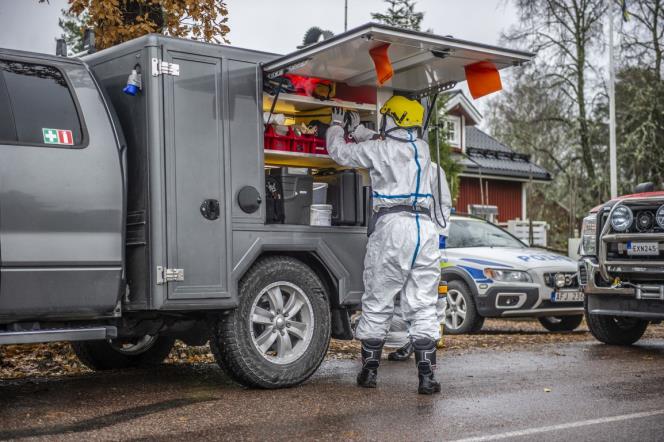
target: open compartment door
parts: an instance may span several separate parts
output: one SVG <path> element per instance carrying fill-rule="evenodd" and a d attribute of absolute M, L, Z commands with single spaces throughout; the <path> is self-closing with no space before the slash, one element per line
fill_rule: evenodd
<path fill-rule="evenodd" d="M 274 60 L 266 64 L 263 69 L 268 75 L 277 76 L 287 72 L 298 75 L 316 77 L 345 83 L 351 86 L 381 86 L 404 92 L 417 93 L 429 89 L 433 91 L 447 85 L 466 80 L 467 68 L 481 63 L 485 66 L 494 65 L 497 70 L 529 61 L 535 54 L 474 43 L 427 33 L 405 30 L 377 24 L 367 24 Z"/>

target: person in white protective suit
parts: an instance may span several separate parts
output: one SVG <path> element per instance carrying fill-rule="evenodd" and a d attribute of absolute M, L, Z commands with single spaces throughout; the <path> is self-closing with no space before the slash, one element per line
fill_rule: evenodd
<path fill-rule="evenodd" d="M 439 236 L 439 250 L 444 249 L 446 240 L 449 234 L 449 220 L 452 204 L 451 195 L 444 170 L 433 163 L 434 169 L 439 169 L 436 173 L 432 175 L 432 188 L 439 190 L 433 194 L 435 202 L 434 213 L 434 220 L 436 224 Z M 385 341 L 385 346 L 398 349 L 388 354 L 388 359 L 395 361 L 403 361 L 408 360 L 414 351 L 413 345 L 408 333 L 408 323 L 402 318 L 400 302 L 397 302 L 395 306 L 395 315 L 392 321 L 389 332 Z M 440 325 L 444 320 L 445 297 L 439 295 L 436 306 L 438 322 Z"/>
<path fill-rule="evenodd" d="M 418 393 L 431 394 L 442 389 L 434 377 L 436 358 L 436 342 L 441 336 L 436 312 L 437 290 L 440 274 L 438 233 L 431 214 L 433 203 L 432 175 L 438 172 L 432 167 L 427 142 L 417 138 L 416 130 L 423 124 L 424 109 L 418 102 L 399 96 L 392 96 L 381 109 L 382 119 L 380 139 L 372 139 L 376 134 L 359 123 L 359 115 L 350 112 L 348 130 L 355 142 L 347 143 L 344 138 L 345 111 L 335 108 L 332 113 L 332 124 L 326 133 L 328 151 L 332 159 L 341 165 L 368 169 L 372 183 L 374 226 L 370 233 L 365 257 L 363 278 L 365 290 L 362 300 L 362 312 L 354 336 L 361 341 L 362 368 L 356 381 L 361 387 L 375 388 L 382 349 L 394 312 L 395 297 L 401 293 L 402 318 L 408 323 L 409 335 L 413 342 L 419 379 Z"/>

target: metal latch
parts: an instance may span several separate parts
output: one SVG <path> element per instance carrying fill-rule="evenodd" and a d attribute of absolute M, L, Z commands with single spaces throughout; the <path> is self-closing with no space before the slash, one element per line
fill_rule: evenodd
<path fill-rule="evenodd" d="M 179 76 L 180 72 L 179 64 L 174 63 L 170 63 L 156 58 L 151 58 L 152 70 L 152 76 L 167 75 Z"/>
<path fill-rule="evenodd" d="M 173 269 L 165 268 L 161 266 L 157 266 L 157 284 L 161 285 L 169 282 L 178 281 L 184 281 L 184 269 Z"/>

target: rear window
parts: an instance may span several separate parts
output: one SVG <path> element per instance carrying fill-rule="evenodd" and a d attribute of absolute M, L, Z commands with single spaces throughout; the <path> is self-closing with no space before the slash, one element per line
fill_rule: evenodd
<path fill-rule="evenodd" d="M 82 131 L 76 105 L 64 76 L 59 70 L 51 66 L 14 61 L 0 60 L 0 142 L 11 143 L 39 144 L 54 147 L 67 147 L 82 144 Z"/>

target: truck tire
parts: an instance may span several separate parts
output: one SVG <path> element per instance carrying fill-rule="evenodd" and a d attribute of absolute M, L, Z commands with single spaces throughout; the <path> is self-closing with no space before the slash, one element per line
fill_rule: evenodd
<path fill-rule="evenodd" d="M 104 370 L 154 366 L 161 364 L 169 354 L 176 340 L 170 337 L 145 335 L 147 336 L 130 341 L 121 342 L 117 340 L 109 341 L 94 341 L 72 342 L 72 347 L 79 360 L 88 367 L 94 370 Z"/>
<path fill-rule="evenodd" d="M 648 321 L 635 318 L 616 316 L 612 316 L 589 314 L 586 310 L 586 320 L 591 334 L 598 340 L 606 344 L 613 345 L 628 346 L 633 344 L 639 340 L 645 332 L 649 323 Z"/>
<path fill-rule="evenodd" d="M 548 316 L 537 318 L 543 327 L 552 332 L 567 332 L 575 330 L 579 326 L 583 320 L 583 315 L 576 315 L 572 316 Z"/>
<path fill-rule="evenodd" d="M 212 323 L 210 345 L 216 361 L 229 377 L 244 386 L 271 389 L 291 387 L 302 383 L 312 375 L 323 361 L 330 342 L 330 309 L 326 287 L 313 270 L 302 262 L 294 258 L 285 256 L 273 256 L 260 259 L 241 280 L 239 286 L 239 305 L 235 310 L 219 315 Z"/>
<path fill-rule="evenodd" d="M 480 331 L 484 323 L 484 317 L 480 316 L 476 308 L 472 294 L 465 282 L 458 280 L 453 280 L 448 282 L 448 287 L 447 300 L 445 308 L 445 320 L 444 329 L 446 334 L 455 335 L 459 334 L 472 333 Z"/>

